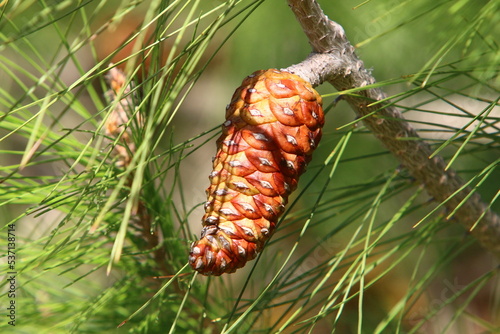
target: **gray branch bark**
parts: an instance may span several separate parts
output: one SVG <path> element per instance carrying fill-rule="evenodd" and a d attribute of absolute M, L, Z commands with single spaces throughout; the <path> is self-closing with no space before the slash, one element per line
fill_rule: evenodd
<path fill-rule="evenodd" d="M 342 96 L 360 118 L 376 111 L 373 115 L 367 117 L 363 120 L 368 129 L 397 157 L 402 164 L 436 201 L 445 202 L 444 207 L 451 212 L 461 205 L 454 215 L 454 220 L 464 226 L 478 241 L 484 247 L 500 258 L 500 217 L 489 209 L 476 191 L 470 196 L 471 189 L 467 187 L 460 191 L 465 182 L 451 169 L 445 170 L 446 164 L 439 155 L 429 159 L 433 151 L 429 144 L 419 138 L 418 134 L 397 109 L 386 104 L 373 106 L 367 106 L 372 103 L 386 98 L 385 94 L 379 89 L 368 88 L 357 93 L 362 97 L 347 95 Z M 328 18 L 315 0 L 286 0 L 302 27 L 314 52 L 303 62 L 284 69 L 302 77 L 316 86 L 326 81 L 333 85 L 339 91 L 355 88 L 359 88 L 375 83 L 374 77 L 365 69 L 362 61 L 356 56 L 354 47 L 350 44 L 342 27 Z M 400 140 L 403 138 L 415 138 L 411 140 Z M 472 229 L 480 217 L 479 223 Z"/>

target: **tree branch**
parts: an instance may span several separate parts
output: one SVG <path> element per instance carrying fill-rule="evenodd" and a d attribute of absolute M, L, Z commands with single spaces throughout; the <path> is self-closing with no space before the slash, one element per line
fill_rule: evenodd
<path fill-rule="evenodd" d="M 489 209 L 477 192 L 471 194 L 471 190 L 453 170 L 445 170 L 446 164 L 440 156 L 429 158 L 433 152 L 429 144 L 420 139 L 417 133 L 396 108 L 385 104 L 370 105 L 387 97 L 380 89 L 369 88 L 358 92 L 359 96 L 343 95 L 344 100 L 346 100 L 359 117 L 367 116 L 363 120 L 368 129 L 389 149 L 410 172 L 413 177 L 424 186 L 430 196 L 444 205 L 449 212 L 456 210 L 453 218 L 474 235 L 482 246 L 500 258 L 500 217 Z M 340 91 L 364 87 L 375 82 L 374 77 L 364 67 L 363 63 L 356 55 L 353 47 L 347 39 L 343 27 L 327 18 L 315 0 L 288 0 L 288 3 L 302 27 L 314 51 L 304 62 L 284 69 L 302 77 L 315 86 L 327 81 Z M 405 141 L 404 138 L 413 138 Z"/>

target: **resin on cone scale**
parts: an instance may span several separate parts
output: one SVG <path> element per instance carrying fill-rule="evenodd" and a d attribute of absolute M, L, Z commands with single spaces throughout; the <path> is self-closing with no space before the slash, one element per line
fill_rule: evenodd
<path fill-rule="evenodd" d="M 303 172 L 321 138 L 321 129 L 324 123 L 324 116 L 321 97 L 308 82 L 298 76 L 288 72 L 271 69 L 257 71 L 244 79 L 241 86 L 236 90 L 226 110 L 226 120 L 222 126 L 222 134 L 217 141 L 217 153 L 213 162 L 213 170 L 209 177 L 211 184 L 206 191 L 208 197 L 205 206 L 205 214 L 202 219 L 203 227 L 200 239 L 192 244 L 189 260 L 192 268 L 205 275 L 217 275 L 234 272 L 245 265 L 247 261 L 254 259 L 274 231 L 278 219 L 283 212 L 290 193 L 296 188 L 299 177 Z"/>

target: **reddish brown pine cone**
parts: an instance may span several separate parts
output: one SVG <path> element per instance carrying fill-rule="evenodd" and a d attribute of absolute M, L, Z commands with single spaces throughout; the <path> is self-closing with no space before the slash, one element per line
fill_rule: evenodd
<path fill-rule="evenodd" d="M 208 198 L 206 204 L 201 239 L 193 243 L 190 253 L 189 260 L 192 267 L 203 275 L 217 275 L 234 272 L 256 257 L 274 230 L 278 219 L 283 212 L 290 193 L 296 188 L 299 177 L 303 172 L 321 138 L 321 129 L 324 123 L 321 97 L 308 82 L 296 75 L 274 69 L 258 71 L 244 79 L 241 86 L 236 90 L 226 112 L 226 120 L 223 124 L 223 132 L 217 143 L 218 151 L 213 163 L 213 171 L 210 175 L 211 184 L 206 191 Z"/>

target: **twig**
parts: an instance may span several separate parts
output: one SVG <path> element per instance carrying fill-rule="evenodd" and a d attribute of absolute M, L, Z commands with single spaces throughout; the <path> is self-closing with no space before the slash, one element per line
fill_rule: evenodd
<path fill-rule="evenodd" d="M 433 152 L 429 144 L 418 138 L 418 134 L 395 107 L 384 104 L 372 104 L 387 97 L 380 89 L 370 88 L 357 92 L 357 96 L 347 95 L 342 96 L 350 105 L 359 117 L 365 117 L 363 120 L 368 129 L 389 149 L 410 172 L 413 177 L 424 186 L 429 195 L 437 201 L 444 203 L 444 207 L 451 212 L 455 211 L 453 218 L 475 236 L 482 246 L 500 258 L 500 217 L 488 208 L 477 193 L 466 187 L 464 181 L 451 169 L 446 170 L 446 164 L 440 156 L 429 158 Z M 288 3 L 302 27 L 309 40 L 314 52 L 302 63 L 288 67 L 286 70 L 301 76 L 316 86 L 327 81 L 340 91 L 355 88 L 361 88 L 376 82 L 374 78 L 365 68 L 362 61 L 356 56 L 354 48 L 348 40 L 342 27 L 328 18 L 315 0 L 288 0 Z"/>

